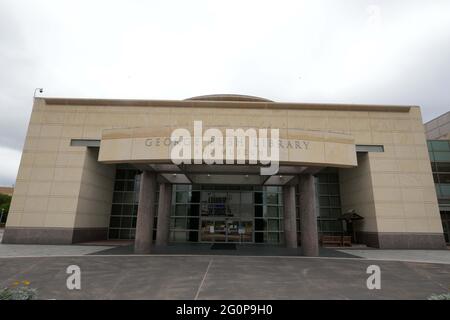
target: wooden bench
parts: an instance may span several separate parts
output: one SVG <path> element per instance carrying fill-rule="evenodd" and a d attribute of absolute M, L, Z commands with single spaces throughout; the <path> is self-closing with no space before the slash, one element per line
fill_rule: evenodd
<path fill-rule="evenodd" d="M 345 246 L 352 246 L 351 240 L 351 236 L 342 236 L 342 245 Z"/>
<path fill-rule="evenodd" d="M 324 246 L 328 245 L 341 246 L 342 244 L 342 237 L 340 236 L 322 236 L 321 241 L 322 245 Z"/>
<path fill-rule="evenodd" d="M 351 246 L 351 236 L 327 236 L 325 235 L 321 237 L 321 242 L 322 246 L 330 245 L 333 246 Z"/>

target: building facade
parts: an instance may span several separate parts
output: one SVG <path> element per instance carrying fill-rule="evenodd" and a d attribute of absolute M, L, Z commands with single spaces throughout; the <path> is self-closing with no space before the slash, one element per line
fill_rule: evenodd
<path fill-rule="evenodd" d="M 443 114 L 425 123 L 425 128 L 427 139 L 432 140 L 450 140 L 450 111 Z"/>
<path fill-rule="evenodd" d="M 164 245 L 181 242 L 226 242 L 283 245 L 289 247 L 301 245 L 305 255 L 317 255 L 317 244 L 321 235 L 338 235 L 344 233 L 340 215 L 353 210 L 364 219 L 354 222 L 355 241 L 379 248 L 444 248 L 445 244 L 440 214 L 420 109 L 414 106 L 340 105 L 326 104 L 279 103 L 256 97 L 230 95 L 198 96 L 182 101 L 158 100 L 115 100 L 40 98 L 35 99 L 10 211 L 3 239 L 3 243 L 44 243 L 61 244 L 108 239 L 135 239 L 135 252 L 150 252 L 152 245 Z M 230 163 L 212 164 L 205 158 L 198 160 L 194 145 L 182 164 L 174 162 L 171 136 L 176 128 L 195 133 L 201 121 L 204 138 L 209 129 L 225 134 L 229 130 L 256 130 L 279 129 L 279 170 L 274 174 L 262 176 L 261 171 L 267 164 L 250 162 L 250 154 L 234 153 Z"/>
<path fill-rule="evenodd" d="M 426 123 L 425 124 L 426 135 L 429 140 L 428 143 L 429 154 L 431 163 L 438 201 L 443 227 L 445 239 L 447 243 L 450 243 L 450 161 L 450 112 L 448 112 Z"/>

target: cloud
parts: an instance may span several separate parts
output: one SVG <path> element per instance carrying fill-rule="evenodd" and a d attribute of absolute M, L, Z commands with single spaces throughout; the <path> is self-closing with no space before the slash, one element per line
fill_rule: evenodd
<path fill-rule="evenodd" d="M 450 2 L 445 0 L 432 2 L 408 0 L 353 0 L 338 2 L 332 0 L 296 1 L 205 1 L 120 1 L 2 0 L 0 7 L 0 147 L 18 151 L 22 149 L 31 108 L 34 88 L 44 87 L 46 96 L 155 99 L 179 99 L 209 93 L 236 93 L 256 95 L 279 101 L 393 104 L 421 105 L 424 121 L 450 110 L 450 91 L 448 85 L 450 78 L 450 21 L 447 16 L 450 11 Z M 11 177 L 6 167 L 0 166 L 0 175 Z M 10 184 L 14 181 L 13 177 L 3 181 Z M 9 161 L 18 161 L 18 156 L 12 156 Z"/>
<path fill-rule="evenodd" d="M 9 186 L 13 184 L 16 178 L 20 161 L 21 156 L 21 152 L 17 150 L 12 149 L 3 147 L 0 146 L 0 161 L 1 165 L 0 176 L 0 185 L 5 186 Z"/>

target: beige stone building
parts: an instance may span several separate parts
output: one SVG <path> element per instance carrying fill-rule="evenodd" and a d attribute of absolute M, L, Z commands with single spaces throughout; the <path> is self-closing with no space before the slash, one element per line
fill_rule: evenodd
<path fill-rule="evenodd" d="M 425 128 L 427 139 L 434 140 L 450 140 L 450 111 L 425 123 Z"/>
<path fill-rule="evenodd" d="M 445 243 L 420 110 L 417 106 L 340 105 L 334 104 L 280 103 L 256 97 L 230 95 L 199 96 L 181 101 L 159 100 L 120 100 L 36 98 L 34 103 L 3 241 L 7 243 L 43 243 L 62 244 L 105 239 L 135 239 L 135 252 L 150 252 L 152 246 L 192 242 L 225 242 L 269 245 L 302 246 L 305 255 L 316 255 L 319 239 L 324 236 L 337 237 L 349 232 L 349 226 L 342 219 L 342 214 L 353 211 L 364 219 L 352 222 L 353 241 L 381 248 L 443 248 Z M 175 129 L 183 128 L 193 133 L 195 121 L 201 121 L 203 133 L 212 128 L 225 134 L 226 129 L 279 129 L 279 171 L 271 176 L 261 175 L 261 163 L 249 163 L 247 155 L 231 164 L 188 163 L 174 164 L 171 158 L 172 142 L 170 138 Z"/>

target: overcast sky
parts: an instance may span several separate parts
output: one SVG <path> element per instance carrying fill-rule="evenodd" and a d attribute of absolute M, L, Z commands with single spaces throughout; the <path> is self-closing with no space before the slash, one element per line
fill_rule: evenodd
<path fill-rule="evenodd" d="M 0 0 L 0 185 L 14 184 L 30 114 L 34 87 L 44 87 L 44 96 L 155 99 L 181 99 L 198 95 L 217 93 L 233 93 L 255 95 L 278 101 L 356 103 L 421 105 L 424 122 L 450 110 L 450 1 L 375 0 L 283 1 L 240 0 L 182 1 L 88 1 Z"/>

